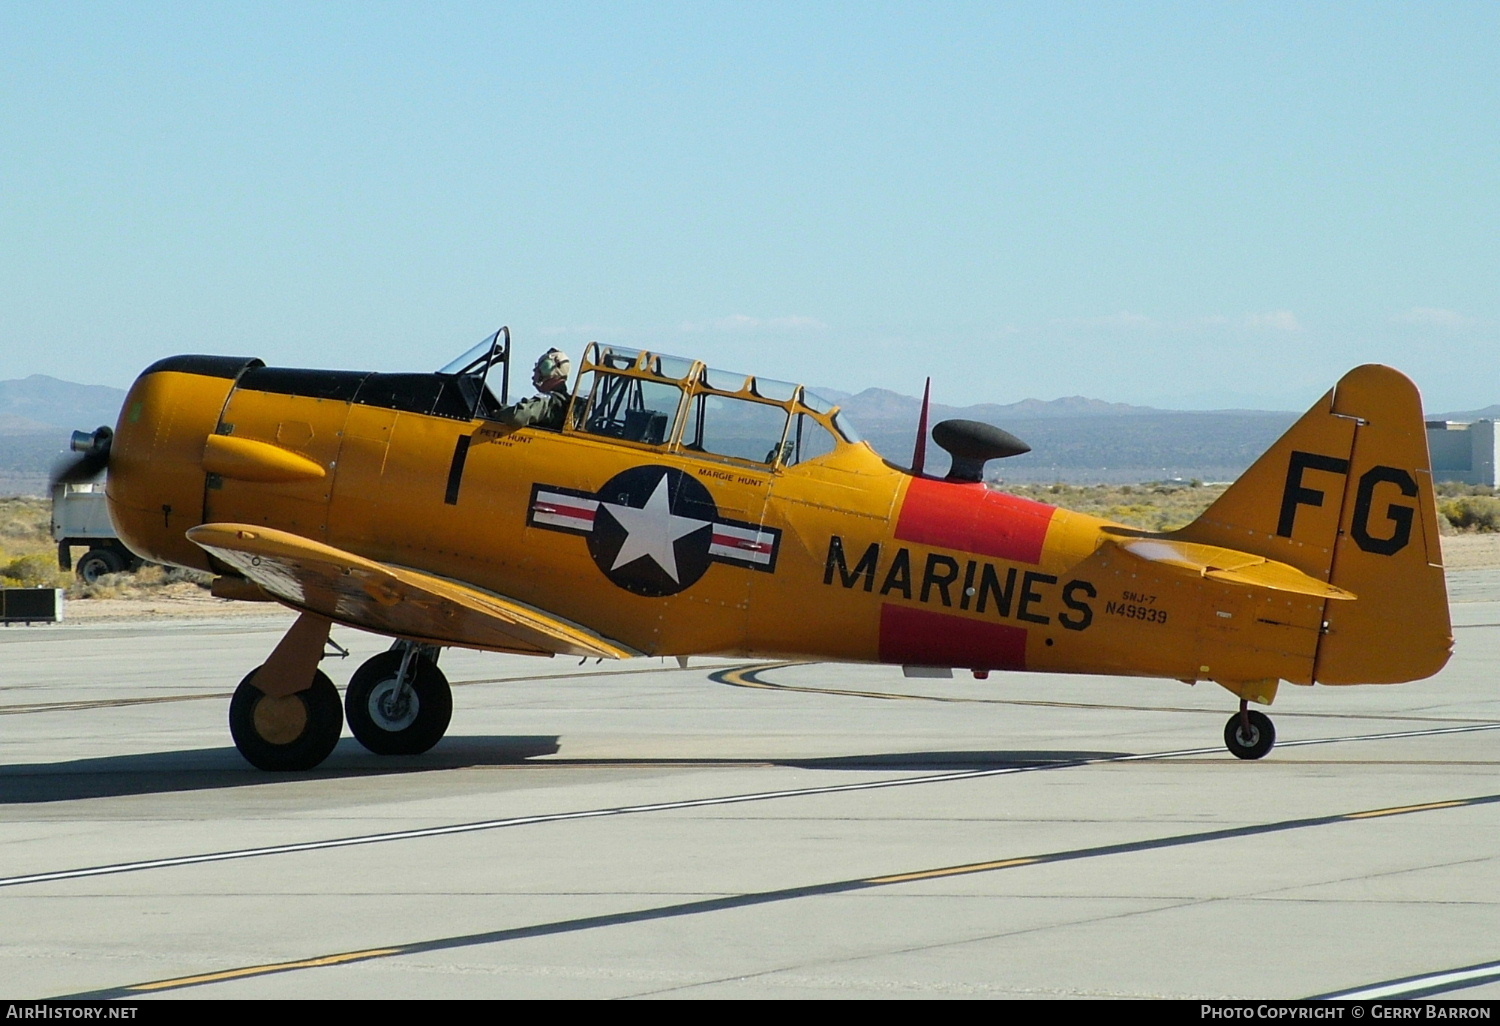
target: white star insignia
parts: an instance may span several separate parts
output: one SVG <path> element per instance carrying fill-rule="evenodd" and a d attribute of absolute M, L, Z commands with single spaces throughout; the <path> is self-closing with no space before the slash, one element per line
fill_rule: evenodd
<path fill-rule="evenodd" d="M 668 491 L 667 473 L 663 473 L 655 489 L 641 508 L 607 503 L 602 504 L 627 533 L 612 567 L 612 571 L 648 555 L 674 582 L 680 583 L 675 552 L 675 541 L 710 524 L 710 521 L 680 516 L 671 512 Z"/>

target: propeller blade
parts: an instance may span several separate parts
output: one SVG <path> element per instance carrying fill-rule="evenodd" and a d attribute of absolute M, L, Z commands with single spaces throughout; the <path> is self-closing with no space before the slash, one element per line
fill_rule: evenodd
<path fill-rule="evenodd" d="M 59 460 L 53 467 L 50 485 L 82 483 L 94 479 L 106 469 L 108 461 L 108 453 L 90 451 L 69 460 L 65 459 Z"/>
<path fill-rule="evenodd" d="M 79 454 L 76 458 L 60 459 L 54 464 L 49 484 L 52 488 L 62 484 L 77 484 L 95 479 L 107 469 L 112 440 L 112 430 L 102 426 L 92 433 L 74 432 L 70 447 Z"/>

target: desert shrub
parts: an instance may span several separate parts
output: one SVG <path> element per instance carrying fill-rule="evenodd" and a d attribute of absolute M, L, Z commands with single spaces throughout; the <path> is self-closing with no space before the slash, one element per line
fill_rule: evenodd
<path fill-rule="evenodd" d="M 50 528 L 51 508 L 48 500 L 34 497 L 12 497 L 0 499 L 0 537 L 45 542 L 50 539 Z"/>
<path fill-rule="evenodd" d="M 1500 532 L 1500 499 L 1490 495 L 1467 494 L 1452 498 L 1447 498 L 1439 501 L 1439 512 L 1453 527 L 1461 531 L 1484 532 Z"/>
<path fill-rule="evenodd" d="M 140 588 L 147 589 L 161 586 L 166 583 L 167 568 L 156 564 L 147 564 L 140 567 L 133 575 L 133 585 Z"/>
<path fill-rule="evenodd" d="M 13 515 L 0 519 L 0 537 L 11 538 L 26 538 L 35 533 L 33 523 L 29 520 Z"/>
<path fill-rule="evenodd" d="M 136 571 L 103 575 L 90 585 L 72 577 L 68 578 L 68 597 L 74 599 L 117 599 L 148 598 L 190 594 L 196 589 L 209 590 L 214 575 L 200 570 L 145 564 Z"/>
<path fill-rule="evenodd" d="M 1435 483 L 1435 493 L 1440 497 L 1481 496 L 1496 496 L 1496 489 L 1490 486 L 1474 484 L 1469 484 L 1453 481 L 1443 481 Z"/>
<path fill-rule="evenodd" d="M 154 564 L 145 564 L 135 573 L 136 586 L 147 589 L 154 588 L 167 588 L 181 584 L 192 584 L 204 589 L 209 589 L 214 578 L 213 574 L 192 568 L 170 567 Z"/>
<path fill-rule="evenodd" d="M 1113 520 L 1130 526 L 1153 531 L 1175 530 L 1193 521 L 1226 489 L 1226 485 L 1205 485 L 1200 482 L 1158 481 L 1134 485 L 1073 485 L 1065 484 L 1005 486 L 1006 491 L 1078 512 Z"/>
<path fill-rule="evenodd" d="M 50 535 L 50 506 L 45 499 L 20 497 L 0 499 L 0 585 L 11 587 L 56 587 L 66 585 L 67 576 L 57 569 L 56 550 Z"/>
<path fill-rule="evenodd" d="M 35 552 L 11 558 L 0 567 L 0 587 L 65 587 L 69 578 L 57 566 L 55 554 L 51 552 Z"/>
<path fill-rule="evenodd" d="M 112 599 L 132 597 L 139 593 L 134 586 L 135 574 L 128 572 L 100 575 L 93 583 L 86 583 L 74 577 L 70 584 L 67 597 L 71 599 Z"/>

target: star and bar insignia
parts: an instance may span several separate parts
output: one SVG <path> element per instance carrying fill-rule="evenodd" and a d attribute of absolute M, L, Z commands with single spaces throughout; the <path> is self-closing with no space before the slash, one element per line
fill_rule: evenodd
<path fill-rule="evenodd" d="M 720 516 L 710 492 L 698 479 L 675 468 L 646 464 L 613 476 L 597 493 L 534 483 L 527 519 L 528 526 L 585 536 L 591 557 L 611 582 L 638 595 L 658 597 L 681 592 L 699 580 L 713 561 L 774 573 L 781 530 Z"/>

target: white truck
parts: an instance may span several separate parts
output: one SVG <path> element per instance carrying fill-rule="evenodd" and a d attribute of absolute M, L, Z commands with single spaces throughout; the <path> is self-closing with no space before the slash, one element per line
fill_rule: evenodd
<path fill-rule="evenodd" d="M 74 484 L 58 484 L 53 487 L 51 529 L 53 538 L 57 542 L 59 567 L 65 571 L 74 569 L 70 551 L 76 546 L 86 546 L 87 550 L 76 566 L 76 575 L 87 584 L 106 574 L 138 569 L 143 562 L 121 543 L 110 520 L 104 486 L 100 481 Z"/>

